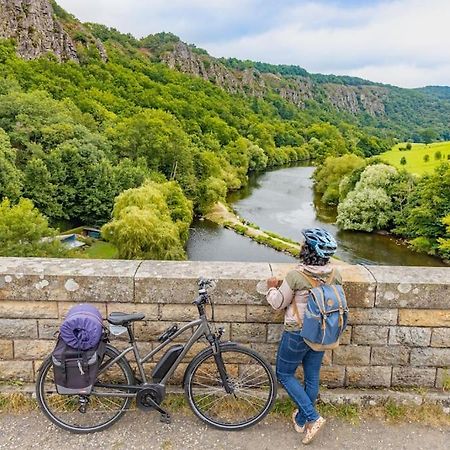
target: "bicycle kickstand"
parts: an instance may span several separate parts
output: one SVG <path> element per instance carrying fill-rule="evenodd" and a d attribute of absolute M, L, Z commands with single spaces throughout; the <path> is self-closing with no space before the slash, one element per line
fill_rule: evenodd
<path fill-rule="evenodd" d="M 160 418 L 160 422 L 167 424 L 170 424 L 171 422 L 171 416 L 166 411 L 165 413 L 161 413 Z"/>

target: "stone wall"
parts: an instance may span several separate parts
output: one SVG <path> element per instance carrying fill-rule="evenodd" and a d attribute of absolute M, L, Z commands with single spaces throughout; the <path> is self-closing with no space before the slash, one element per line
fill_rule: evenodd
<path fill-rule="evenodd" d="M 143 349 L 149 351 L 163 330 L 173 323 L 186 323 L 197 317 L 196 309 L 191 303 L 197 293 L 196 279 L 201 276 L 219 279 L 214 295 L 216 322 L 225 329 L 225 338 L 247 344 L 264 354 L 273 364 L 282 328 L 282 316 L 274 312 L 254 289 L 257 282 L 270 276 L 269 264 L 257 263 L 114 261 L 0 258 L 0 379 L 33 382 L 40 362 L 54 347 L 54 334 L 69 308 L 79 302 L 93 302 L 105 316 L 112 311 L 141 312 L 146 314 L 145 321 L 137 322 L 134 329 Z M 351 309 L 350 324 L 339 348 L 326 354 L 321 374 L 323 384 L 333 387 L 351 386 L 362 387 L 420 386 L 430 388 L 439 387 L 450 378 L 450 268 L 431 268 L 340 266 Z M 281 278 L 292 266 L 285 264 L 272 264 L 275 274 Z M 113 344 L 123 347 L 125 341 L 115 338 Z M 186 366 L 184 362 L 177 371 L 178 379 Z M 190 352 L 190 357 L 204 345 L 200 344 Z"/>

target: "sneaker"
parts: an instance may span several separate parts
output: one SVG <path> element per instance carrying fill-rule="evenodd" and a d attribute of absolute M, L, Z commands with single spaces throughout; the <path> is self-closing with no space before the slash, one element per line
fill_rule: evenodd
<path fill-rule="evenodd" d="M 323 427 L 325 425 L 326 421 L 323 417 L 319 417 L 316 421 L 307 424 L 305 436 L 302 441 L 303 444 L 309 444 L 318 434 Z"/>
<path fill-rule="evenodd" d="M 298 409 L 297 409 L 293 412 L 292 416 L 292 420 L 294 424 L 294 428 L 296 432 L 301 433 L 303 433 L 305 430 L 305 425 L 303 426 L 298 425 L 297 421 L 296 423 L 296 418 L 298 411 Z"/>

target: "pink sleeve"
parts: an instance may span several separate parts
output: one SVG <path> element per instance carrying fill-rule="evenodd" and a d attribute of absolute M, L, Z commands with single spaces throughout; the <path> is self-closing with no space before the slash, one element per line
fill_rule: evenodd
<path fill-rule="evenodd" d="M 270 288 L 267 294 L 266 293 L 266 298 L 269 304 L 276 310 L 280 310 L 285 308 L 291 303 L 294 296 L 294 291 L 290 287 L 285 279 L 279 288 Z"/>

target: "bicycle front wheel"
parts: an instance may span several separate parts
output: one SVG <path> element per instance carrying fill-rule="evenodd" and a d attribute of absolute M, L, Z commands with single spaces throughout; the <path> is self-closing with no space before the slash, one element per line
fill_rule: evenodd
<path fill-rule="evenodd" d="M 251 349 L 231 343 L 221 344 L 221 353 L 228 379 L 233 392 L 227 393 L 224 387 L 211 349 L 204 351 L 195 357 L 188 367 L 185 376 L 185 393 L 190 406 L 199 418 L 210 425 L 223 430 L 240 430 L 255 424 L 264 418 L 270 411 L 275 401 L 277 385 L 273 371 L 268 362 L 260 355 Z"/>
<path fill-rule="evenodd" d="M 90 395 L 81 398 L 77 395 L 61 395 L 56 392 L 51 356 L 44 361 L 39 371 L 36 384 L 36 393 L 38 404 L 46 416 L 55 424 L 61 428 L 73 433 L 88 433 L 100 431 L 106 429 L 119 419 L 126 411 L 133 398 L 120 396 L 127 391 L 114 388 L 115 385 L 134 385 L 134 376 L 129 364 L 123 357 L 108 367 L 108 363 L 120 354 L 117 349 L 108 345 L 95 383 Z"/>

